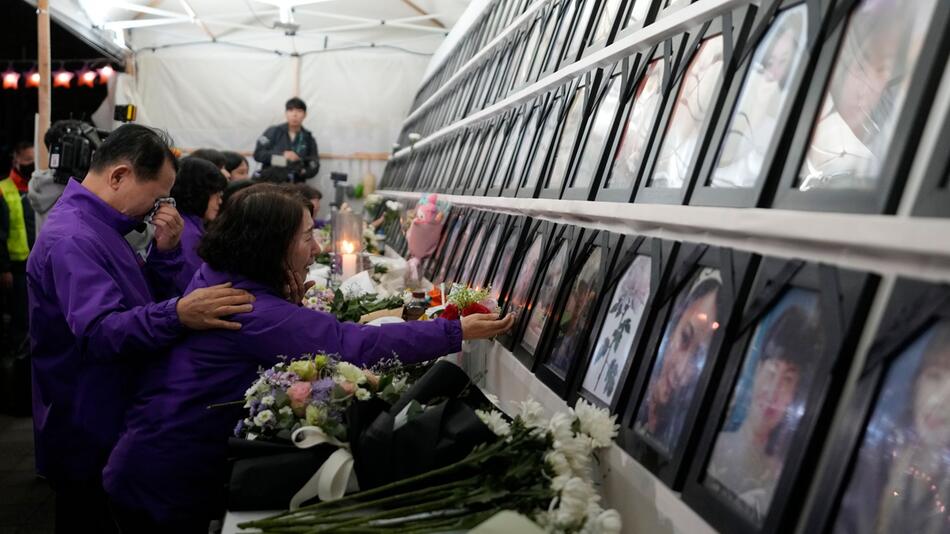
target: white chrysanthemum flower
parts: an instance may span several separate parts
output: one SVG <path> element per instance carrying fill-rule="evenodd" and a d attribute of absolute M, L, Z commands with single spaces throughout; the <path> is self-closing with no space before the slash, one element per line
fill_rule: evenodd
<path fill-rule="evenodd" d="M 510 424 L 503 418 L 501 413 L 497 411 L 492 411 L 488 412 L 481 410 L 476 410 L 476 414 L 485 425 L 496 435 L 504 438 L 510 434 Z"/>
<path fill-rule="evenodd" d="M 360 368 L 347 362 L 338 362 L 336 369 L 336 375 L 334 379 L 338 384 L 344 381 L 356 384 L 361 384 L 365 383 L 366 379 L 365 375 Z"/>
<path fill-rule="evenodd" d="M 551 481 L 551 488 L 556 491 L 560 491 L 563 490 L 567 483 L 572 477 L 570 473 L 566 474 L 561 474 L 554 477 Z"/>
<path fill-rule="evenodd" d="M 587 476 L 590 465 L 592 455 L 592 451 L 590 439 L 583 435 L 573 436 L 567 439 L 554 441 L 554 449 L 564 455 L 568 462 L 573 473 L 578 476 Z"/>
<path fill-rule="evenodd" d="M 561 441 L 569 439 L 573 437 L 573 433 L 572 426 L 573 420 L 568 414 L 561 412 L 557 412 L 552 417 L 548 423 L 548 429 L 551 433 L 554 441 Z"/>
<path fill-rule="evenodd" d="M 540 403 L 537 402 L 532 399 L 529 399 L 519 404 L 519 415 L 527 428 L 540 428 L 545 426 L 544 414 L 544 410 Z"/>
<path fill-rule="evenodd" d="M 573 477 L 567 481 L 563 490 L 561 491 L 556 513 L 556 521 L 559 527 L 568 527 L 572 525 L 582 525 L 586 519 L 589 503 L 596 495 L 591 485 L 584 479 L 577 477 Z"/>
<path fill-rule="evenodd" d="M 499 407 L 501 406 L 500 400 L 496 395 L 486 392 L 484 392 L 484 394 L 491 404 L 492 403 L 494 406 Z"/>
<path fill-rule="evenodd" d="M 617 417 L 610 415 L 609 411 L 593 406 L 583 399 L 579 399 L 573 411 L 579 423 L 581 432 L 589 435 L 593 440 L 594 445 L 598 448 L 610 446 L 617 434 L 619 426 L 614 422 Z"/>
<path fill-rule="evenodd" d="M 619 534 L 622 530 L 622 521 L 619 512 L 614 509 L 609 509 L 601 512 L 596 518 L 594 523 L 596 526 L 595 532 L 603 534 Z"/>
<path fill-rule="evenodd" d="M 386 201 L 386 206 L 389 210 L 394 211 L 398 211 L 401 209 L 401 205 L 398 202 L 394 201 Z"/>
<path fill-rule="evenodd" d="M 572 473 L 571 466 L 566 457 L 562 452 L 555 450 L 547 452 L 544 458 L 546 462 L 552 469 L 556 475 L 569 475 Z"/>
<path fill-rule="evenodd" d="M 363 388 L 358 388 L 355 394 L 357 400 L 364 401 L 370 399 L 371 393 L 367 390 Z"/>
<path fill-rule="evenodd" d="M 265 395 L 261 400 L 261 404 L 265 406 L 273 406 L 275 402 L 275 398 L 271 395 Z"/>
<path fill-rule="evenodd" d="M 258 426 L 263 426 L 274 419 L 274 413 L 270 410 L 263 410 L 254 417 L 254 424 Z"/>

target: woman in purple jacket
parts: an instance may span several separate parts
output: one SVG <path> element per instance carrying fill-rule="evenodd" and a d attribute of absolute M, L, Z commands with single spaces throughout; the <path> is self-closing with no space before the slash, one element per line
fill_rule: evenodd
<path fill-rule="evenodd" d="M 203 262 L 198 253 L 198 247 L 207 225 L 217 217 L 222 200 L 222 194 L 229 183 L 216 166 L 209 161 L 193 156 L 183 159 L 180 163 L 174 186 L 171 191 L 171 195 L 176 201 L 177 208 L 183 219 L 184 226 L 181 238 L 182 254 L 184 265 L 176 280 L 176 284 L 181 291 L 187 288 L 192 278 Z"/>
<path fill-rule="evenodd" d="M 170 354 L 147 371 L 140 394 L 127 415 L 127 425 L 104 470 L 104 484 L 122 532 L 206 532 L 209 519 L 221 517 L 227 468 L 227 439 L 243 412 L 239 406 L 209 410 L 206 406 L 242 399 L 246 389 L 256 378 L 258 368 L 273 366 L 282 355 L 293 356 L 320 351 L 335 354 L 356 365 L 367 366 L 395 354 L 406 363 L 424 361 L 460 350 L 462 340 L 492 337 L 511 328 L 513 317 L 500 320 L 494 315 L 473 315 L 458 321 L 438 320 L 374 326 L 340 323 L 331 315 L 301 307 L 302 280 L 316 248 L 311 231 L 313 223 L 311 212 L 299 198 L 276 186 L 261 183 L 238 193 L 209 229 L 198 250 L 204 260 L 188 291 L 229 281 L 256 296 L 253 312 L 233 316 L 243 327 L 234 331 L 212 331 L 187 336 Z"/>

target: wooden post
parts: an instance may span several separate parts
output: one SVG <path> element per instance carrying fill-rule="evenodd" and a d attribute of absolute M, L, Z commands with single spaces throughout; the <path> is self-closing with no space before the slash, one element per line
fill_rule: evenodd
<path fill-rule="evenodd" d="M 38 145 L 35 149 L 37 155 L 36 162 L 36 168 L 40 170 L 48 170 L 49 156 L 43 139 L 50 126 L 51 116 L 51 56 L 50 31 L 49 0 L 37 0 L 37 19 L 38 25 L 37 29 L 38 43 L 38 71 L 40 75 L 40 81 L 38 99 L 38 113 L 39 117 L 37 137 Z"/>

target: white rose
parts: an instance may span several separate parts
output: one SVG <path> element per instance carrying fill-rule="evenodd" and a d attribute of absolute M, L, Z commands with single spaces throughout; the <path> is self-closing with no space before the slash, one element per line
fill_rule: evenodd
<path fill-rule="evenodd" d="M 336 375 L 334 379 L 338 384 L 345 381 L 357 384 L 361 384 L 365 383 L 366 379 L 365 375 L 360 368 L 347 362 L 338 362 L 336 369 Z"/>
<path fill-rule="evenodd" d="M 497 436 L 504 437 L 510 435 L 510 425 L 502 416 L 500 412 L 492 411 L 488 412 L 480 410 L 476 410 L 476 414 L 485 425 Z"/>
<path fill-rule="evenodd" d="M 356 398 L 361 401 L 369 400 L 371 396 L 370 392 L 363 388 L 358 388 L 355 394 Z"/>

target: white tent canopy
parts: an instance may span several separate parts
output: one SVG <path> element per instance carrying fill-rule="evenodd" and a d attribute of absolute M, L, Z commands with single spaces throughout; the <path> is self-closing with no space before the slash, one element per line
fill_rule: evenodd
<path fill-rule="evenodd" d="M 116 58 L 127 59 L 129 73 L 118 77 L 97 117 L 105 120 L 114 104 L 134 103 L 139 109 L 138 122 L 166 129 L 178 145 L 186 149 L 205 147 L 250 151 L 266 126 L 283 121 L 283 103 L 291 96 L 301 96 L 309 106 L 305 126 L 315 133 L 322 154 L 388 153 L 433 56 L 440 57 L 488 1 L 484 0 L 50 0 L 53 18 Z M 379 176 L 383 162 L 351 158 L 326 160 L 317 183 L 326 186 L 330 170 L 340 170 L 358 178 L 369 170 Z"/>

